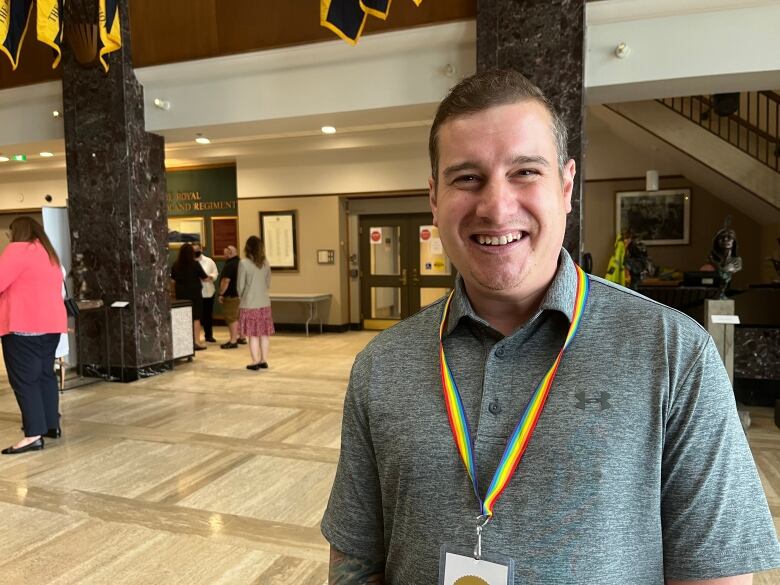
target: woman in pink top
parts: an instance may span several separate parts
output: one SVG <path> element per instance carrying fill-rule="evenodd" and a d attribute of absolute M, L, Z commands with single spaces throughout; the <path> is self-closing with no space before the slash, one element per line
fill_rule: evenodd
<path fill-rule="evenodd" d="M 4 360 L 9 379 L 21 411 L 25 437 L 14 445 L 3 450 L 2 454 L 16 454 L 45 448 L 43 435 L 55 438 L 60 436 L 59 415 L 59 393 L 54 369 L 55 351 L 62 333 L 67 331 L 67 317 L 62 298 L 62 275 L 58 256 L 40 224 L 28 217 L 20 217 L 11 222 L 11 242 L 0 257 L 0 333 Z"/>

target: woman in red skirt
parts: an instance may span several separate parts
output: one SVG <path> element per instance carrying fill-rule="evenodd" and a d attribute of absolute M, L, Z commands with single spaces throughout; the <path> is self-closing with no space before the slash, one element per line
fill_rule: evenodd
<path fill-rule="evenodd" d="M 269 293 L 271 274 L 270 267 L 266 259 L 263 242 L 256 236 L 250 236 L 247 241 L 244 249 L 245 258 L 241 260 L 238 270 L 238 292 L 240 297 L 239 314 L 239 326 L 240 336 L 247 336 L 252 363 L 246 366 L 249 370 L 258 370 L 262 368 L 268 368 L 268 357 L 270 337 L 275 332 L 272 318 Z"/>

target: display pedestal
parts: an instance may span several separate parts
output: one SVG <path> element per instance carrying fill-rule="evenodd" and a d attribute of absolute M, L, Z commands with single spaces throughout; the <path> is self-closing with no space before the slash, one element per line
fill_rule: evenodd
<path fill-rule="evenodd" d="M 722 316 L 734 316 L 734 310 L 735 306 L 733 300 L 706 300 L 704 310 L 704 322 L 707 329 L 713 339 L 726 368 L 730 381 L 733 386 L 734 378 L 734 323 L 721 323 L 717 317 Z"/>

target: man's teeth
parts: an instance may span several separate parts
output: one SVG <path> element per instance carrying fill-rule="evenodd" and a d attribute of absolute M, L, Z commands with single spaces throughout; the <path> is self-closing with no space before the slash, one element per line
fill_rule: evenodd
<path fill-rule="evenodd" d="M 478 235 L 477 238 L 478 242 L 483 245 L 493 245 L 491 246 L 505 245 L 512 242 L 520 239 L 522 235 L 518 234 L 509 234 L 498 236 L 494 236 Z"/>

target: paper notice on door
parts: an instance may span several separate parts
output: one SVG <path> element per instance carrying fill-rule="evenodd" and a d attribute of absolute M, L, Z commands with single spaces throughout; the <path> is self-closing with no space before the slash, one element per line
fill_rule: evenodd
<path fill-rule="evenodd" d="M 442 243 L 440 238 L 432 238 L 430 242 L 430 253 L 437 255 L 443 254 L 443 248 Z"/>

